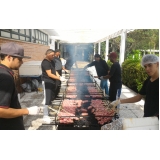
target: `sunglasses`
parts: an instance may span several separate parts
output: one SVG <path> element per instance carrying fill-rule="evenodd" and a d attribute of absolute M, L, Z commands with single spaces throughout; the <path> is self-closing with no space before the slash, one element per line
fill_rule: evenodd
<path fill-rule="evenodd" d="M 11 56 L 14 58 L 16 58 L 20 61 L 22 61 L 23 58 L 15 56 Z"/>

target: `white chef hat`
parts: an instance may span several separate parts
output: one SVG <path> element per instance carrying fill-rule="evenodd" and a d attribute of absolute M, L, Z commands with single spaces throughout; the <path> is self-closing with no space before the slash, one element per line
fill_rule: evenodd
<path fill-rule="evenodd" d="M 146 55 L 145 55 L 142 57 L 141 64 L 143 68 L 145 64 L 154 63 L 160 62 L 159 61 L 159 57 L 153 54 L 148 54 Z"/>

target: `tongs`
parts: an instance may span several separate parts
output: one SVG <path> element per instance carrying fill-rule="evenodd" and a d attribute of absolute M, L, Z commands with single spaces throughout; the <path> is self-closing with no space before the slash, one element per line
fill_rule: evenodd
<path fill-rule="evenodd" d="M 48 108 L 57 113 L 59 111 L 52 108 L 49 106 L 48 107 Z"/>

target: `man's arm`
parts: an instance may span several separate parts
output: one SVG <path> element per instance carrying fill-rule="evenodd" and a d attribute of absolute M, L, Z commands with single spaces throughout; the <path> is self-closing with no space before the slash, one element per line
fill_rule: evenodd
<path fill-rule="evenodd" d="M 70 73 L 70 71 L 64 68 L 66 67 L 62 66 L 62 68 L 65 72 Z"/>
<path fill-rule="evenodd" d="M 111 77 L 111 75 L 107 75 L 102 77 L 104 78 L 102 79 L 110 79 Z M 100 78 L 100 77 L 99 76 L 99 78 Z"/>
<path fill-rule="evenodd" d="M 59 80 L 61 79 L 57 76 L 51 73 L 51 70 L 46 70 L 46 72 L 48 76 L 49 77 L 53 79 Z"/>
<path fill-rule="evenodd" d="M 111 70 L 108 70 L 108 75 L 101 77 L 101 79 L 110 79 L 115 72 L 116 68 L 117 67 L 113 64 L 111 68 Z M 106 65 L 108 66 L 107 63 Z M 109 69 L 109 67 L 107 68 Z M 99 78 L 100 78 L 100 77 L 99 76 Z"/>
<path fill-rule="evenodd" d="M 108 105 L 110 106 L 108 107 L 115 107 L 120 104 L 129 103 L 134 103 L 140 101 L 143 97 L 144 96 L 139 94 L 135 96 L 130 98 L 125 99 L 121 99 L 119 101 L 119 99 L 114 101 Z"/>
<path fill-rule="evenodd" d="M 59 73 L 56 71 L 56 76 L 60 77 Z"/>
<path fill-rule="evenodd" d="M 144 96 L 139 94 L 135 96 L 130 98 L 124 99 L 120 99 L 121 103 L 121 104 L 126 103 L 134 103 L 140 101 L 143 97 Z"/>
<path fill-rule="evenodd" d="M 87 68 L 95 65 L 95 61 L 92 62 L 84 67 L 85 70 Z"/>
<path fill-rule="evenodd" d="M 108 79 L 112 76 L 109 75 L 105 75 L 107 76 L 100 76 L 102 77 L 94 76 L 94 78 L 104 79 Z"/>
<path fill-rule="evenodd" d="M 107 70 L 106 76 L 97 77 L 99 76 L 93 76 L 96 78 L 103 79 L 107 79 L 111 78 L 111 75 L 109 75 L 110 70 L 109 72 L 109 67 L 107 63 L 105 63 L 107 62 L 103 60 L 102 63 L 103 67 Z"/>
<path fill-rule="evenodd" d="M 28 115 L 29 113 L 28 109 L 20 109 L 6 108 L 0 108 L 0 118 L 14 118 L 19 117 L 24 115 Z"/>

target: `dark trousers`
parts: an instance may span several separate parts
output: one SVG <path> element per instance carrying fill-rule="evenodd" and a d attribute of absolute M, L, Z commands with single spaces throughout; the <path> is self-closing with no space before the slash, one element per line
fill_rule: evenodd
<path fill-rule="evenodd" d="M 61 81 L 60 80 L 56 80 L 56 86 L 55 93 L 55 97 L 57 97 L 60 91 L 61 87 Z M 57 70 L 57 72 L 58 72 L 61 77 L 62 75 L 62 70 Z"/>
<path fill-rule="evenodd" d="M 44 82 L 43 80 L 42 84 L 44 89 L 44 100 L 45 100 L 44 104 L 47 105 L 51 105 L 52 102 L 55 98 L 55 84 L 48 82 Z"/>
<path fill-rule="evenodd" d="M 116 100 L 117 90 L 122 88 L 122 84 L 120 83 L 111 83 L 110 81 L 109 94 L 109 100 L 111 101 L 115 101 Z M 119 96 L 120 96 L 120 95 L 119 94 Z"/>

